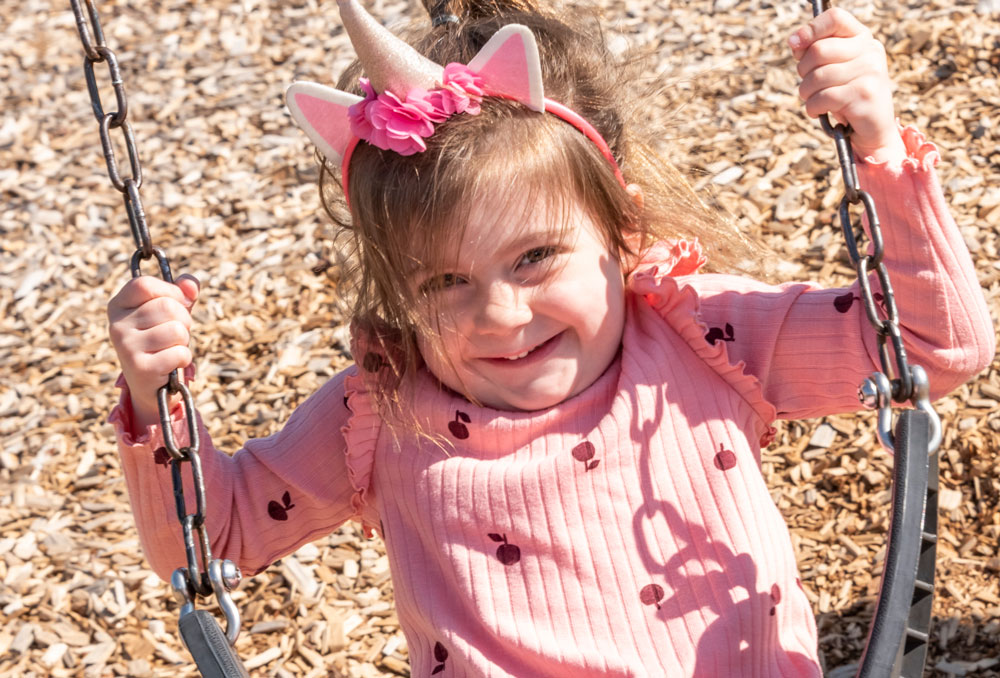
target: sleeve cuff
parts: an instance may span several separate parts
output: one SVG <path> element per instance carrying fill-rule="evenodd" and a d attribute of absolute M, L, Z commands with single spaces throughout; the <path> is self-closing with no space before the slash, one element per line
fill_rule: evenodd
<path fill-rule="evenodd" d="M 118 402 L 109 415 L 108 422 L 113 425 L 117 438 L 122 446 L 132 448 L 146 448 L 158 450 L 164 446 L 163 436 L 160 426 L 155 424 L 147 426 L 144 430 L 137 430 L 129 387 L 123 375 L 119 374 L 114 386 L 120 389 L 120 396 Z M 174 430 L 175 439 L 180 447 L 188 444 L 188 435 L 182 411 L 184 404 L 178 403 L 171 411 L 170 415 Z"/>
<path fill-rule="evenodd" d="M 900 168 L 913 172 L 930 172 L 936 167 L 940 159 L 940 154 L 935 144 L 927 140 L 925 135 L 914 126 L 901 126 L 897 120 L 897 126 L 904 145 L 906 154 L 901 162 L 887 160 L 877 161 L 871 156 L 865 157 L 859 167 L 886 169 L 891 168 Z"/>

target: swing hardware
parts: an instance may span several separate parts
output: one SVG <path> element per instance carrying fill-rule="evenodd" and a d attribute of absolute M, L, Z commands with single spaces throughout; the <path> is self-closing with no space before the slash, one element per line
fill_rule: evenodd
<path fill-rule="evenodd" d="M 179 629 L 183 642 L 195 660 L 199 671 L 204 678 L 249 678 L 246 670 L 233 650 L 233 645 L 239 632 L 239 617 L 227 592 L 239 582 L 239 569 L 230 561 L 213 560 L 212 565 L 213 587 L 218 586 L 217 592 L 221 590 L 220 604 L 227 616 L 227 630 L 224 634 L 213 616 L 203 609 L 194 610 L 192 593 L 189 588 L 190 577 L 184 568 L 179 568 L 173 573 L 171 581 L 177 601 L 181 603 Z M 221 573 L 227 567 L 236 572 L 232 577 L 223 577 Z M 230 607 L 236 617 L 230 617 Z M 229 609 L 223 602 L 228 601 Z"/>
<path fill-rule="evenodd" d="M 205 522 L 205 488 L 199 455 L 200 443 L 193 399 L 187 386 L 181 381 L 178 370 L 174 370 L 167 381 L 157 392 L 157 401 L 165 448 L 170 456 L 173 488 L 178 518 L 182 526 L 187 565 L 174 571 L 171 581 L 175 597 L 181 604 L 179 625 L 182 638 L 192 655 L 200 673 L 206 678 L 247 678 L 248 674 L 233 650 L 240 628 L 240 615 L 229 594 L 240 582 L 240 571 L 232 561 L 213 559 Z M 152 244 L 139 192 L 142 182 L 141 166 L 132 127 L 127 118 L 127 99 L 116 55 L 106 44 L 94 0 L 69 0 L 85 55 L 84 73 L 94 115 L 98 122 L 101 145 L 111 183 L 122 195 L 136 249 L 130 259 L 130 271 L 133 278 L 141 276 L 141 262 L 156 258 L 161 277 L 168 283 L 174 282 L 165 252 Z M 178 448 L 171 422 L 169 396 L 180 393 L 187 424 L 188 444 Z M 93 65 L 104 62 L 107 66 L 117 105 L 116 111 L 105 112 Z M 214 594 L 228 623 L 225 635 L 212 615 L 206 611 L 194 609 L 194 597 Z M 120 174 L 110 131 L 121 128 L 132 174 L 123 178 Z M 195 513 L 187 514 L 181 465 L 189 461 L 195 494 Z M 197 553 L 200 549 L 201 565 L 199 569 Z M 195 547 L 196 532 L 200 548 Z"/>
<path fill-rule="evenodd" d="M 241 581 L 242 575 L 238 567 L 230 560 L 213 559 L 209 567 L 209 577 L 212 589 L 218 599 L 227 622 L 225 636 L 229 645 L 234 645 L 240 632 L 241 622 L 238 611 L 228 593 L 236 589 Z M 195 611 L 194 604 L 194 591 L 190 584 L 192 578 L 186 568 L 178 568 L 173 573 L 171 581 L 175 599 L 181 604 L 180 617 L 182 618 Z"/>
<path fill-rule="evenodd" d="M 885 375 L 880 372 L 875 372 L 859 387 L 859 398 L 864 406 L 869 409 L 878 409 L 877 433 L 884 448 L 891 452 L 895 452 L 895 439 L 892 428 L 891 388 Z M 929 401 L 929 384 L 925 372 L 921 366 L 912 366 L 914 383 L 916 388 L 914 402 L 915 408 L 928 414 L 930 429 L 927 454 L 932 456 L 939 447 L 942 437 L 940 418 L 936 414 Z"/>
<path fill-rule="evenodd" d="M 845 188 L 838 212 L 850 259 L 855 267 L 863 305 L 868 320 L 876 332 L 881 372 L 874 372 L 858 389 L 859 400 L 866 408 L 878 410 L 877 432 L 882 445 L 894 455 L 891 516 L 880 591 L 856 678 L 919 678 L 923 672 L 929 641 L 937 536 L 938 448 L 942 439 L 940 419 L 930 404 L 928 379 L 922 367 L 908 363 L 899 325 L 899 315 L 884 259 L 884 244 L 874 199 L 860 188 L 853 151 L 849 141 L 852 129 L 844 124 L 831 125 L 828 113 L 819 117 L 824 132 L 834 140 Z M 850 206 L 862 203 L 871 241 L 871 254 L 861 255 L 851 220 Z M 910 401 L 916 409 L 902 412 L 892 430 L 892 402 Z M 814 17 L 830 8 L 830 0 L 810 0 Z M 872 292 L 868 269 L 873 270 L 881 288 L 881 300 Z M 887 340 L 892 344 L 896 369 L 894 373 Z"/>

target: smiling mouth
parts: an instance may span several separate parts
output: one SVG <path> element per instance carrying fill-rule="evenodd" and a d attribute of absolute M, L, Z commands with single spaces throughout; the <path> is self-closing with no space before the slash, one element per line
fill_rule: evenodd
<path fill-rule="evenodd" d="M 513 360 L 517 360 L 525 357 L 535 350 L 534 348 L 515 356 L 510 356 L 503 359 L 510 361 Z"/>
<path fill-rule="evenodd" d="M 540 353 L 554 344 L 555 340 L 563 334 L 560 333 L 528 350 L 516 355 L 491 358 L 489 360 L 505 364 L 520 361 Z"/>

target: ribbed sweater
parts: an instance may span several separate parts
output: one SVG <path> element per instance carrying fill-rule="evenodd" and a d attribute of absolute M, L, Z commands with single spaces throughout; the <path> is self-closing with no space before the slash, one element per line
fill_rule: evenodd
<path fill-rule="evenodd" d="M 736 276 L 695 273 L 701 257 L 695 244 L 680 242 L 655 247 L 627 282 L 627 318 L 619 356 L 599 379 L 579 395 L 542 412 L 510 412 L 475 406 L 420 370 L 405 379 L 400 391 L 429 438 L 390 431 L 377 415 L 369 388 L 381 365 L 360 335 L 353 348 L 358 365 L 338 374 L 298 407 L 280 433 L 249 442 L 231 457 L 214 449 L 201 421 L 202 461 L 208 496 L 207 522 L 214 551 L 252 574 L 353 518 L 382 534 L 390 561 L 396 606 L 415 677 L 538 677 L 820 676 L 814 617 L 802 588 L 789 533 L 760 473 L 761 447 L 769 442 L 774 418 L 805 418 L 857 410 L 856 387 L 879 366 L 875 337 L 853 288 L 827 289 L 805 282 L 773 286 Z M 861 163 L 860 181 L 876 200 L 909 361 L 927 368 L 935 399 L 955 388 L 991 362 L 996 339 L 969 254 L 945 204 L 934 170 L 938 152 L 910 127 L 902 132 L 910 155 L 900 167 Z M 159 429 L 134 431 L 127 385 L 112 418 L 142 545 L 153 568 L 166 579 L 184 560 L 170 482 Z M 177 420 L 177 435 L 183 443 L 185 423 Z"/>

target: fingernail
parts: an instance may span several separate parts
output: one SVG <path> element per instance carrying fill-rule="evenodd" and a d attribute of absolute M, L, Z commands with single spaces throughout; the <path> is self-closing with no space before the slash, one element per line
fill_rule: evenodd
<path fill-rule="evenodd" d="M 794 50 L 799 48 L 801 44 L 801 40 L 797 34 L 791 36 L 788 41 L 789 46 Z"/>

